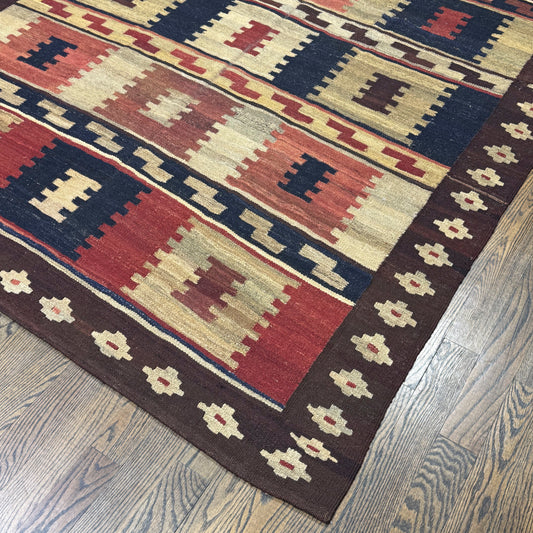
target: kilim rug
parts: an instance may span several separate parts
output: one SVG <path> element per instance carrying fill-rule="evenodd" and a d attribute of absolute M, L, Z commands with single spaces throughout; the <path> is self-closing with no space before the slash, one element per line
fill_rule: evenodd
<path fill-rule="evenodd" d="M 448 303 L 531 168 L 533 140 L 533 4 L 524 0 L 35 0 L 0 1 L 0 309 L 246 480 L 327 522 L 351 484 L 387 408 Z"/>

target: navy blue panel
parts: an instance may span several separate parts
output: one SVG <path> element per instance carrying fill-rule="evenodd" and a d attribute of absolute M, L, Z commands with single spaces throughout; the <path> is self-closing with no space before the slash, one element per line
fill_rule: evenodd
<path fill-rule="evenodd" d="M 319 182 L 328 183 L 329 179 L 324 176 L 325 173 L 335 174 L 337 170 L 313 157 L 305 153 L 301 156 L 305 161 L 303 164 L 295 163 L 291 167 L 297 172 L 286 172 L 284 176 L 287 180 L 287 183 L 279 182 L 277 184 L 280 188 L 301 199 L 308 203 L 312 202 L 312 197 L 308 193 L 318 194 L 321 189 L 317 186 Z"/>
<path fill-rule="evenodd" d="M 142 191 L 148 193 L 150 189 L 120 171 L 110 164 L 58 139 L 54 139 L 55 148 L 43 147 L 43 158 L 32 158 L 35 164 L 30 167 L 21 167 L 22 175 L 17 178 L 7 178 L 11 182 L 8 187 L 0 190 L 0 203 L 2 207 L 2 216 L 31 233 L 39 239 L 61 253 L 72 259 L 78 259 L 79 255 L 75 250 L 80 246 L 87 246 L 85 240 L 92 235 L 98 237 L 103 235 L 99 228 L 102 224 L 115 225 L 111 217 L 114 213 L 127 214 L 127 208 L 123 207 L 129 202 L 136 204 L 140 201 L 135 196 Z M 65 181 L 69 178 L 65 173 L 69 168 L 99 183 L 101 187 L 97 192 L 88 191 L 89 200 L 73 200 L 78 208 L 72 213 L 64 210 L 61 214 L 67 217 L 61 223 L 43 213 L 36 207 L 31 207 L 30 201 L 34 198 L 40 201 L 46 198 L 40 193 L 47 188 L 52 191 L 58 187 L 52 183 L 57 179 Z"/>
<path fill-rule="evenodd" d="M 429 46 L 434 47 L 461 58 L 472 60 L 477 54 L 484 53 L 481 49 L 491 47 L 490 38 L 498 36 L 497 29 L 503 21 L 512 19 L 512 17 L 471 4 L 464 3 L 459 0 L 411 0 L 407 6 L 396 9 L 393 15 L 384 15 L 385 23 L 378 22 L 378 26 L 413 39 Z M 448 37 L 435 34 L 421 28 L 439 24 L 430 22 L 438 18 L 437 12 L 443 8 L 466 14 L 464 22 L 454 31 L 453 27 L 449 28 L 450 35 Z"/>
<path fill-rule="evenodd" d="M 187 39 L 191 38 L 195 32 L 199 31 L 203 25 L 207 24 L 210 20 L 216 17 L 219 12 L 223 11 L 231 4 L 235 4 L 234 0 L 205 0 L 207 1 L 197 2 L 188 1 L 182 4 L 175 5 L 171 11 L 157 22 L 151 26 L 151 30 L 161 35 L 169 38 L 177 42 L 183 42 Z"/>
<path fill-rule="evenodd" d="M 416 136 L 411 136 L 414 140 L 410 147 L 414 150 L 430 158 L 449 166 L 453 164 L 462 151 L 466 148 L 473 137 L 488 118 L 500 101 L 497 97 L 475 91 L 467 87 L 459 86 L 438 113 L 424 129 Z"/>
<path fill-rule="evenodd" d="M 68 50 L 74 50 L 78 48 L 78 46 L 70 43 L 59 38 L 51 36 L 47 42 L 42 42 L 37 45 L 37 50 L 28 50 L 28 57 L 20 56 L 17 59 L 34 67 L 43 71 L 47 71 L 50 65 L 54 65 L 59 61 L 55 58 L 59 56 L 64 57 L 68 56 Z"/>
<path fill-rule="evenodd" d="M 281 71 L 272 82 L 275 86 L 302 98 L 306 97 L 311 90 L 333 69 L 346 53 L 352 50 L 352 46 L 348 43 L 333 38 L 321 33 L 293 57 L 283 66 Z"/>

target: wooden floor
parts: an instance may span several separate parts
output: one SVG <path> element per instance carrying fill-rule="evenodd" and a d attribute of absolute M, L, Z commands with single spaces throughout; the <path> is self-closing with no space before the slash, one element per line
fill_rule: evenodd
<path fill-rule="evenodd" d="M 432 532 L 533 533 L 533 177 L 528 182 L 502 220 L 498 230 L 472 270 L 393 403 L 354 484 L 330 526 L 326 526 L 241 481 L 42 342 L 5 318 L 0 320 L 0 533 L 17 532 L 135 533 L 212 532 L 276 533 L 281 532 Z"/>

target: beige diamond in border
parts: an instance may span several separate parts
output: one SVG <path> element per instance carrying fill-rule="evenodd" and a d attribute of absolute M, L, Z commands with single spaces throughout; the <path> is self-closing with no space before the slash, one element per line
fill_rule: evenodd
<path fill-rule="evenodd" d="M 519 162 L 515 155 L 510 146 L 506 145 L 497 146 L 497 145 L 491 146 L 483 146 L 488 155 L 497 163 L 504 163 L 506 164 L 515 163 Z"/>
<path fill-rule="evenodd" d="M 233 436 L 241 440 L 242 440 L 244 436 L 238 429 L 238 423 L 233 416 L 235 410 L 230 406 L 226 404 L 219 406 L 213 403 L 209 406 L 202 402 L 200 402 L 197 407 L 205 412 L 203 418 L 207 425 L 208 429 L 215 434 L 220 434 L 228 439 Z"/>
<path fill-rule="evenodd" d="M 329 375 L 333 380 L 335 384 L 339 387 L 344 395 L 359 398 L 365 397 L 372 398 L 373 394 L 368 391 L 366 382 L 362 378 L 362 373 L 354 369 L 349 372 L 343 369 L 339 373 L 332 371 Z"/>
<path fill-rule="evenodd" d="M 463 191 L 461 192 L 452 192 L 451 195 L 454 199 L 457 204 L 465 211 L 472 211 L 487 210 L 487 208 L 479 195 L 476 191 L 471 191 L 467 193 Z"/>
<path fill-rule="evenodd" d="M 298 437 L 295 433 L 290 433 L 290 436 L 294 439 L 296 443 L 305 453 L 314 458 L 318 458 L 322 461 L 326 461 L 330 460 L 335 463 L 339 462 L 331 454 L 329 450 L 325 448 L 323 442 L 322 442 L 315 438 L 310 439 L 303 436 Z"/>
<path fill-rule="evenodd" d="M 68 298 L 59 299 L 55 297 L 50 298 L 42 297 L 39 301 L 42 307 L 41 312 L 45 315 L 48 320 L 59 323 L 64 321 L 70 323 L 74 322 L 74 317 L 72 317 L 72 310 L 70 306 L 71 300 Z"/>
<path fill-rule="evenodd" d="M 459 218 L 455 218 L 452 220 L 447 219 L 441 220 L 434 220 L 433 222 L 445 236 L 451 239 L 457 239 L 461 240 L 465 238 L 472 239 L 472 236 L 464 224 L 464 220 Z"/>
<path fill-rule="evenodd" d="M 494 169 L 487 167 L 485 169 L 467 170 L 467 172 L 471 177 L 475 181 L 482 186 L 487 187 L 503 186 L 504 184 L 501 180 L 501 178 Z"/>
<path fill-rule="evenodd" d="M 181 381 L 178 377 L 178 372 L 174 369 L 170 367 L 163 369 L 157 367 L 153 369 L 147 366 L 145 366 L 142 371 L 148 376 L 147 381 L 151 384 L 152 390 L 158 394 L 164 394 L 171 396 L 175 394 L 183 397 L 184 393 L 181 389 Z"/>
<path fill-rule="evenodd" d="M 389 356 L 390 350 L 385 343 L 385 337 L 380 334 L 375 334 L 372 336 L 365 334 L 361 337 L 355 336 L 351 336 L 351 342 L 355 344 L 356 348 L 367 361 L 375 362 L 380 365 L 383 364 L 390 366 L 393 362 Z"/>
<path fill-rule="evenodd" d="M 124 335 L 119 331 L 112 333 L 107 330 L 100 332 L 93 331 L 91 335 L 94 339 L 95 344 L 97 345 L 102 353 L 108 357 L 119 360 L 123 359 L 132 360 L 132 356 L 128 353 L 130 348 Z"/>
<path fill-rule="evenodd" d="M 449 257 L 448 253 L 444 250 L 444 246 L 439 243 L 432 245 L 427 243 L 423 245 L 418 244 L 414 245 L 420 255 L 424 260 L 426 264 L 434 266 L 444 266 L 442 265 L 452 266 L 453 263 L 449 261 Z"/>
<path fill-rule="evenodd" d="M 14 270 L 8 271 L 0 271 L 1 284 L 6 292 L 16 294 L 24 293 L 29 294 L 34 290 L 30 287 L 31 283 L 27 276 L 29 274 L 24 270 L 18 272 Z"/>
<path fill-rule="evenodd" d="M 303 479 L 308 482 L 311 481 L 311 476 L 306 471 L 307 465 L 299 460 L 302 458 L 301 453 L 289 447 L 285 453 L 280 450 L 270 453 L 265 450 L 261 450 L 260 454 L 267 459 L 267 463 L 273 470 L 276 475 L 282 478 L 297 481 Z"/>
<path fill-rule="evenodd" d="M 524 102 L 526 101 L 517 103 L 517 105 L 522 111 L 525 115 L 529 117 L 533 117 L 533 102 Z"/>
<path fill-rule="evenodd" d="M 431 288 L 431 284 L 424 273 L 418 270 L 415 274 L 408 272 L 404 274 L 396 273 L 394 277 L 399 280 L 399 283 L 408 293 L 423 296 L 427 294 L 433 296 L 436 292 Z"/>
<path fill-rule="evenodd" d="M 412 317 L 412 312 L 407 309 L 407 304 L 399 300 L 395 303 L 388 300 L 384 303 L 375 302 L 374 306 L 379 312 L 379 316 L 383 319 L 386 324 L 393 327 L 397 326 L 402 327 L 408 325 L 415 327 L 417 323 Z"/>
<path fill-rule="evenodd" d="M 347 422 L 341 415 L 343 411 L 338 407 L 332 404 L 329 409 L 321 406 L 315 407 L 309 404 L 307 407 L 308 411 L 312 414 L 312 419 L 324 433 L 331 434 L 337 437 L 341 435 L 341 434 L 352 435 L 353 431 L 346 426 Z"/>
<path fill-rule="evenodd" d="M 502 123 L 501 125 L 509 135 L 514 138 L 520 140 L 529 140 L 533 139 L 531 132 L 527 124 L 523 122 L 517 123 Z"/>

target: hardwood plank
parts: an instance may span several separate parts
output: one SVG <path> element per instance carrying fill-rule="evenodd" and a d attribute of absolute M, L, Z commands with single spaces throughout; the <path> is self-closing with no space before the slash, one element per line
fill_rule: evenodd
<path fill-rule="evenodd" d="M 391 533 L 405 533 L 441 531 L 443 526 L 452 510 L 455 502 L 475 461 L 474 454 L 443 437 L 437 437 L 433 446 L 429 451 L 415 477 L 392 525 Z"/>
<path fill-rule="evenodd" d="M 49 533 L 67 533 L 74 524 L 96 499 L 105 485 L 113 476 L 119 467 L 96 449 L 89 448 L 76 464 L 60 479 L 56 482 L 44 496 L 16 526 L 16 530 L 28 533 L 41 533 L 45 531 Z"/>
<path fill-rule="evenodd" d="M 372 445 L 366 460 L 349 494 L 341 506 L 333 524 L 339 524 L 339 531 L 366 532 L 370 531 L 389 530 L 405 494 L 455 402 L 461 384 L 472 368 L 477 356 L 473 353 L 448 341 L 443 341 L 419 385 L 409 400 L 408 405 L 397 413 L 391 425 L 383 424 Z M 376 494 L 380 494 L 380 498 L 376 498 Z"/>
<path fill-rule="evenodd" d="M 12 369 L 4 373 L 0 379 L 0 435 L 13 426 L 22 415 L 65 370 L 68 364 L 68 360 L 60 355 L 42 341 L 35 339 L 34 350 L 22 352 L 19 363 L 24 369 L 18 368 L 15 374 Z M 0 354 L 0 361 L 4 357 Z"/>
<path fill-rule="evenodd" d="M 117 393 L 111 391 L 118 406 L 106 417 L 107 423 L 101 433 L 96 435 L 92 446 L 106 455 L 117 464 L 124 464 L 148 436 L 156 431 L 164 433 L 170 447 L 181 451 L 177 459 L 185 466 L 191 469 L 206 480 L 225 469 L 205 454 L 187 442 L 174 432 L 137 406 Z"/>
<path fill-rule="evenodd" d="M 17 327 L 0 342 L 0 391 L 12 386 L 15 379 L 24 374 L 29 366 L 36 366 L 40 360 L 45 364 L 55 360 L 57 365 L 65 364 L 68 360 L 44 341 L 31 334 L 27 331 L 20 327 Z M 11 326 L 7 323 L 4 329 L 9 330 Z"/>
<path fill-rule="evenodd" d="M 493 329 L 501 326 L 500 318 L 501 312 L 513 289 L 520 285 L 522 276 L 533 255 L 533 173 L 531 173 L 523 186 L 501 219 L 496 231 L 478 258 L 469 274 L 465 285 L 469 288 L 468 293 L 456 315 L 455 319 L 446 333 L 446 338 L 477 353 L 482 353 L 488 344 L 487 339 Z"/>
<path fill-rule="evenodd" d="M 334 527 L 325 525 L 298 510 L 283 502 L 274 498 L 270 498 L 269 505 L 265 505 L 255 511 L 250 520 L 249 527 L 245 532 L 250 533 L 257 531 L 261 531 L 261 533 L 276 533 L 286 531 L 296 532 L 317 533 L 333 531 L 339 531 L 338 525 Z"/>
<path fill-rule="evenodd" d="M 80 452 L 96 441 L 95 436 L 105 433 L 107 428 L 114 423 L 113 411 L 121 408 L 126 400 L 117 393 L 69 361 L 66 370 L 23 414 L 13 425 L 0 436 L 0 489 L 9 489 L 23 481 L 31 491 L 32 495 L 38 495 L 43 489 L 43 485 L 50 485 L 50 479 L 57 480 L 73 464 L 78 461 Z"/>
<path fill-rule="evenodd" d="M 116 407 L 110 414 L 107 419 L 107 423 L 100 433 L 93 436 L 92 447 L 105 455 L 118 464 L 122 464 L 127 460 L 138 444 L 138 442 L 145 438 L 147 430 L 146 423 L 150 418 L 148 414 L 131 402 L 117 394 L 118 401 Z"/>
<path fill-rule="evenodd" d="M 289 531 L 290 524 L 284 519 L 290 520 L 295 527 L 294 531 L 304 531 L 308 533 L 318 533 L 324 531 L 327 526 L 308 515 L 250 485 L 229 472 L 225 471 L 218 475 L 208 487 L 184 522 L 177 528 L 176 533 L 183 531 L 192 532 L 256 533 L 270 531 L 274 532 Z"/>
<path fill-rule="evenodd" d="M 168 434 L 168 429 L 158 425 L 139 445 L 129 459 L 122 465 L 113 479 L 94 503 L 73 527 L 72 532 L 79 533 L 93 533 L 97 531 L 163 533 L 174 532 L 205 489 L 207 483 L 196 472 L 179 461 L 179 457 L 183 452 L 183 447 L 190 446 L 183 441 L 176 444 L 177 436 Z"/>
<path fill-rule="evenodd" d="M 69 422 L 76 424 L 76 412 L 84 402 L 89 403 L 93 392 L 84 384 L 85 376 L 81 369 L 71 367 L 63 372 L 53 385 L 47 388 L 33 404 L 8 428 L 4 430 L 0 436 L 0 489 L 5 487 L 28 461 L 33 461 L 47 449 L 47 441 L 50 435 L 55 435 L 56 443 L 62 439 L 68 443 L 70 439 L 67 427 Z M 60 395 L 53 387 L 59 383 Z M 32 393 L 30 388 L 28 395 Z"/>
<path fill-rule="evenodd" d="M 5 531 L 21 531 L 15 526 L 49 491 L 51 486 L 71 469 L 81 458 L 80 451 L 88 448 L 95 425 L 85 418 L 91 415 L 91 410 L 83 411 L 84 406 L 91 406 L 91 399 L 109 408 L 110 402 L 99 396 L 95 386 L 96 380 L 72 363 L 68 362 L 66 370 L 62 374 L 22 415 L 14 424 L 0 435 L 0 522 Z M 103 411 L 95 410 L 97 425 L 105 424 L 105 418 L 99 418 Z M 24 381 L 24 374 L 18 378 Z"/>
<path fill-rule="evenodd" d="M 435 330 L 417 358 L 412 368 L 404 381 L 403 386 L 408 387 L 412 389 L 416 389 L 430 365 L 444 339 L 446 333 L 456 311 L 456 307 L 460 308 L 461 302 L 462 294 L 456 294 L 458 301 L 452 300 L 450 306 Z"/>
<path fill-rule="evenodd" d="M 177 458 L 183 465 L 191 469 L 202 478 L 208 480 L 225 469 L 204 453 L 188 443 L 181 437 L 161 423 L 156 419 L 118 394 L 114 393 L 121 406 L 114 411 L 107 419 L 109 424 L 96 438 L 92 445 L 97 449 L 119 464 L 124 464 L 141 445 L 145 439 L 155 432 L 161 433 L 168 442 L 169 447 L 180 452 Z"/>
<path fill-rule="evenodd" d="M 491 429 L 489 437 L 485 443 L 461 494 L 458 502 L 444 529 L 445 533 L 526 532 L 533 531 L 533 385 L 530 368 L 528 383 L 519 379 L 515 380 L 505 400 Z"/>
<path fill-rule="evenodd" d="M 10 389 L 0 390 L 0 408 L 10 414 L 10 423 L 0 437 L 0 478 L 4 490 L 0 490 L 0 525 L 14 524 L 31 510 L 31 505 L 38 505 L 49 485 L 66 476 L 79 462 L 79 449 L 92 444 L 95 449 L 119 460 L 122 465 L 139 447 L 143 440 L 157 429 L 165 434 L 168 448 L 176 451 L 176 463 L 188 472 L 184 479 L 203 473 L 208 477 L 223 469 L 149 415 L 91 376 L 27 331 L 21 329 L 16 346 L 28 346 L 32 349 L 24 352 L 26 372 L 14 372 Z M 47 387 L 46 375 L 48 370 L 47 359 L 42 353 L 43 347 L 64 373 L 53 387 Z M 16 400 L 29 412 L 14 416 Z M 21 502 L 16 508 L 11 505 L 14 497 Z M 22 489 L 26 484 L 28 491 Z"/>
<path fill-rule="evenodd" d="M 531 259 L 521 283 L 514 290 L 512 285 L 500 302 L 501 307 L 497 317 L 497 323 L 492 330 L 486 330 L 486 348 L 465 383 L 457 405 L 444 424 L 442 431 L 442 435 L 473 452 L 478 453 L 493 421 L 499 410 L 508 388 L 524 359 L 530 352 L 533 341 L 533 308 L 531 304 L 531 295 L 533 291 L 533 263 Z"/>

